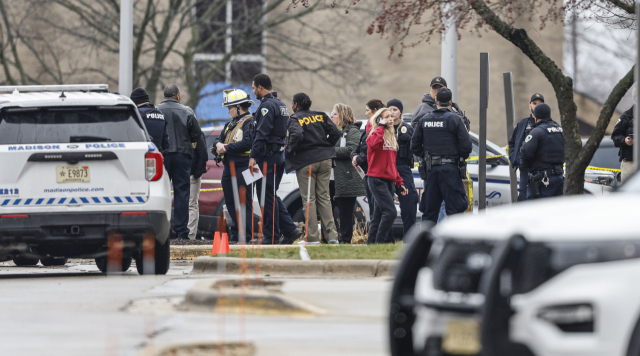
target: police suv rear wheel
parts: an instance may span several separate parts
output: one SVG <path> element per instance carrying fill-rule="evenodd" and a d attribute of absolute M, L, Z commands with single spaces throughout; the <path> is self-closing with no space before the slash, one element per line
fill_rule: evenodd
<path fill-rule="evenodd" d="M 105 257 L 98 257 L 100 258 L 95 258 L 96 265 L 98 268 L 102 273 L 106 273 L 108 264 L 107 263 L 107 258 Z M 122 272 L 126 272 L 130 267 L 132 263 L 132 258 L 130 257 L 123 257 L 121 265 L 121 270 Z"/>
<path fill-rule="evenodd" d="M 28 266 L 34 266 L 38 264 L 39 259 L 37 258 L 19 257 L 13 258 L 13 262 L 19 267 Z"/>
<path fill-rule="evenodd" d="M 68 262 L 68 258 L 59 258 L 49 257 L 51 258 L 46 258 L 40 259 L 40 263 L 41 262 L 43 266 L 63 266 Z"/>
<path fill-rule="evenodd" d="M 144 262 L 142 257 L 142 253 L 139 257 L 136 257 L 136 269 L 140 275 L 149 274 L 164 275 L 168 272 L 170 264 L 170 243 L 171 239 L 167 238 L 164 244 L 160 244 L 156 239 L 155 244 L 155 260 L 154 258 L 155 270 L 153 271 L 144 271 Z"/>

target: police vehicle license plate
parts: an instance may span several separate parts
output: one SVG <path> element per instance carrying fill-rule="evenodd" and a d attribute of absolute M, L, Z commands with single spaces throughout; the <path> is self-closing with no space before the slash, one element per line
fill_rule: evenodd
<path fill-rule="evenodd" d="M 441 346 L 442 350 L 449 354 L 458 355 L 476 355 L 481 351 L 480 334 L 480 325 L 478 321 L 474 320 L 450 320 L 446 325 Z"/>
<path fill-rule="evenodd" d="M 56 166 L 56 173 L 57 183 L 71 183 L 86 182 L 90 182 L 90 171 L 89 166 Z"/>

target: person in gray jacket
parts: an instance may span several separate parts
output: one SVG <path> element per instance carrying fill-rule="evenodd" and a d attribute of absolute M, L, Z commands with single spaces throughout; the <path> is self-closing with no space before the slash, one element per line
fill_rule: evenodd
<path fill-rule="evenodd" d="M 174 196 L 174 230 L 178 239 L 189 239 L 189 234 L 188 222 L 189 216 L 190 179 L 191 174 L 192 150 L 198 147 L 191 144 L 196 143 L 203 134 L 193 111 L 180 103 L 180 89 L 175 85 L 171 84 L 164 88 L 164 101 L 156 107 L 164 114 L 169 140 L 169 148 L 163 152 L 165 168 L 173 184 Z"/>
<path fill-rule="evenodd" d="M 334 199 L 339 211 L 339 242 L 349 244 L 351 243 L 353 233 L 354 217 L 354 210 L 357 197 L 366 195 L 364 180 L 351 164 L 351 153 L 359 143 L 360 137 L 360 128 L 361 122 L 356 123 L 352 110 L 349 106 L 340 103 L 333 106 L 333 110 L 330 114 L 333 122 L 341 131 L 341 137 L 335 145 L 336 158 L 335 160 L 334 175 L 335 195 Z"/>

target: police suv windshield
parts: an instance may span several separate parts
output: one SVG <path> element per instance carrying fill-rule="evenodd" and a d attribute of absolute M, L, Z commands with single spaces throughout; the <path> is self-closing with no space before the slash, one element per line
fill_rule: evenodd
<path fill-rule="evenodd" d="M 70 143 L 75 142 L 143 142 L 147 141 L 145 133 L 137 121 L 135 110 L 132 106 L 75 106 L 71 107 L 45 107 L 23 108 L 3 108 L 0 112 L 0 144 Z"/>

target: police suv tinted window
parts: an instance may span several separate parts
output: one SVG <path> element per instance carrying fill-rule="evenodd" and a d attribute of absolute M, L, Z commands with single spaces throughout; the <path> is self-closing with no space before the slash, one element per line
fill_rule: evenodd
<path fill-rule="evenodd" d="M 146 137 L 136 118 L 136 114 L 133 107 L 127 106 L 110 106 L 106 107 L 96 106 L 85 107 L 76 106 L 72 107 L 18 108 L 3 108 L 0 112 L 0 144 L 66 143 L 75 142 L 134 142 L 147 141 Z"/>
<path fill-rule="evenodd" d="M 601 147 L 597 149 L 589 165 L 590 166 L 595 167 L 615 169 L 619 169 L 620 165 L 618 155 L 619 148 L 612 146 L 608 147 Z"/>

